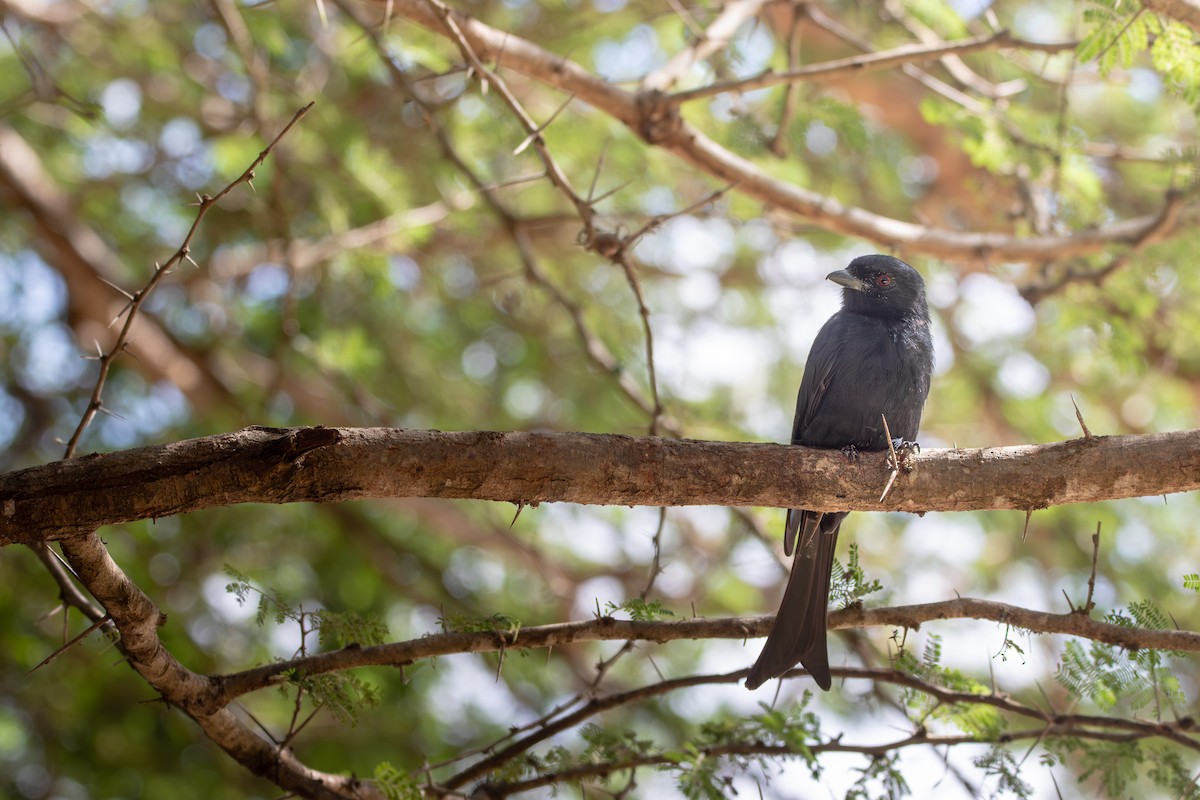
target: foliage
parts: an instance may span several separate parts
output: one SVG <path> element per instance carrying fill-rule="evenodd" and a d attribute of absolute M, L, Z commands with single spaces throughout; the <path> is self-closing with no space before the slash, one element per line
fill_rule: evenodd
<path fill-rule="evenodd" d="M 420 800 L 424 795 L 420 788 L 408 774 L 398 769 L 387 762 L 383 762 L 376 766 L 373 777 L 377 785 L 388 800 Z"/>
<path fill-rule="evenodd" d="M 846 795 L 847 800 L 874 800 L 874 798 L 886 798 L 886 800 L 897 800 L 913 795 L 900 767 L 897 754 L 892 753 L 884 756 L 872 757 L 867 768 L 863 769 L 859 778 L 850 788 Z M 878 784 L 878 789 L 871 790 L 872 784 Z"/>
<path fill-rule="evenodd" d="M 831 581 L 830 597 L 833 607 L 848 607 L 860 603 L 865 596 L 882 591 L 884 585 L 877 579 L 868 579 L 859 562 L 858 544 L 851 543 L 847 549 L 847 564 L 844 568 L 835 557 Z"/>
<path fill-rule="evenodd" d="M 605 610 L 607 615 L 619 612 L 629 613 L 630 619 L 637 621 L 648 621 L 659 620 L 674 616 L 674 612 L 664 608 L 659 600 L 649 601 L 639 598 L 630 598 L 618 604 L 610 601 L 605 604 Z"/>
<path fill-rule="evenodd" d="M 1155 719 L 1161 719 L 1166 708 L 1177 708 L 1187 701 L 1171 661 L 1186 654 L 1148 649 L 1130 651 L 1094 641 L 1085 649 L 1077 640 L 1066 643 L 1056 678 L 1075 697 L 1088 699 L 1107 712 L 1124 702 L 1135 713 L 1151 705 Z M 1116 610 L 1107 615 L 1106 621 L 1123 626 L 1163 630 L 1173 627 L 1162 611 L 1149 601 L 1140 601 L 1129 605 L 1129 615 Z"/>
<path fill-rule="evenodd" d="M 810 340 L 838 301 L 823 277 L 856 254 L 893 250 L 927 276 L 940 364 L 920 437 L 928 448 L 1039 443 L 1080 436 L 1073 402 L 1097 436 L 1194 428 L 1200 373 L 1200 270 L 1194 269 L 1200 66 L 1194 29 L 1131 0 L 1076 4 L 908 2 L 771 4 L 724 46 L 700 35 L 729 4 L 680 7 L 638 2 L 450 2 L 473 18 L 629 90 L 691 43 L 716 49 L 679 75 L 678 90 L 919 43 L 991 35 L 997 26 L 1040 42 L 681 103 L 680 114 L 696 131 L 815 208 L 802 216 L 763 201 L 754 184 L 647 142 L 635 125 L 496 56 L 486 87 L 454 42 L 405 18 L 403 3 L 8 3 L 0 45 L 0 470 L 58 460 L 89 402 L 114 318 L 188 235 L 199 194 L 214 194 L 245 169 L 303 104 L 317 103 L 256 172 L 205 215 L 184 261 L 147 297 L 78 454 L 117 450 L 260 425 L 375 425 L 453 430 L 572 430 L 752 441 L 783 441 Z M 387 798 L 410 798 L 513 746 L 477 784 L 571 794 L 580 785 L 631 795 L 925 797 L 960 773 L 1000 796 L 1194 796 L 1194 732 L 1181 729 L 1198 679 L 1195 655 L 1040 636 L 1034 624 L 931 620 L 896 646 L 885 628 L 831 636 L 833 665 L 859 670 L 816 697 L 800 677 L 749 694 L 729 676 L 753 661 L 757 640 L 586 642 L 534 652 L 524 642 L 534 626 L 622 615 L 641 623 L 757 616 L 771 611 L 783 573 L 770 553 L 783 523 L 776 509 L 671 508 L 660 529 L 657 510 L 542 505 L 513 516 L 510 505 L 409 499 L 367 503 L 226 507 L 101 530 L 111 557 L 163 612 L 162 645 L 187 669 L 209 676 L 391 641 L 419 646 L 436 632 L 503 637 L 524 659 L 460 654 L 343 672 L 285 671 L 277 689 L 239 697 L 236 714 L 312 768 L 361 777 Z M 1128 629 L 1199 630 L 1195 494 L 1036 510 L 961 514 L 852 514 L 832 586 L 834 609 L 981 597 L 1039 611 L 1063 611 L 1063 593 L 1114 609 L 1102 619 Z M 107 640 L 94 635 L 26 674 L 86 627 L 30 551 L 0 552 L 0 797 L 271 798 L 283 790 L 206 741 L 190 718 L 158 702 Z M 1044 245 L 1025 260 L 937 243 L 971 234 Z M 1146 236 L 1103 239 L 1131 219 L 1154 218 L 1178 200 L 1181 223 Z M 650 227 L 623 265 L 584 245 Z M 541 143 L 578 197 L 593 198 L 590 224 L 548 174 Z M 540 131 L 535 138 L 504 99 L 502 82 Z M 846 221 L 878 224 L 871 240 L 850 237 Z M 1099 719 L 1146 735 L 1115 742 Z M 1106 531 L 1090 587 L 1095 523 Z M 1106 246 L 1071 250 L 1062 243 L 1100 238 Z"/>

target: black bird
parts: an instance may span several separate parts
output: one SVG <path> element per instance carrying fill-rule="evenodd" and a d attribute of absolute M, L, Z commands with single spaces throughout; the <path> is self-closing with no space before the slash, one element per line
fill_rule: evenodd
<path fill-rule="evenodd" d="M 799 389 L 791 443 L 808 446 L 845 449 L 848 453 L 889 449 L 882 418 L 886 417 L 895 444 L 908 447 L 916 437 L 933 370 L 933 348 L 923 279 L 915 269 L 894 257 L 873 254 L 854 259 L 846 270 L 831 272 L 826 278 L 843 287 L 842 308 L 824 324 L 813 343 Z M 847 512 L 822 512 L 792 509 L 787 512 L 784 549 L 791 556 L 799 536 L 799 546 L 780 607 L 761 653 L 745 681 L 751 690 L 801 662 L 822 690 L 831 686 L 826 639 L 826 621 L 833 557 L 838 532 Z"/>

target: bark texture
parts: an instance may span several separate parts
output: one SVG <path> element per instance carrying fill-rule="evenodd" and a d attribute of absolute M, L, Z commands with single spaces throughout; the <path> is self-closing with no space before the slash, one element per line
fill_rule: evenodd
<path fill-rule="evenodd" d="M 1049 444 L 998 448 L 929 450 L 909 457 L 884 502 L 878 501 L 889 476 L 886 453 L 868 453 L 851 462 L 841 452 L 775 444 L 728 442 L 575 433 L 453 432 L 380 428 L 249 428 L 232 433 L 57 462 L 0 476 L 0 545 L 64 539 L 100 526 L 242 503 L 334 502 L 366 498 L 407 497 L 467 498 L 533 505 L 545 502 L 661 506 L 698 505 L 800 507 L 826 511 L 956 511 L 998 509 L 1032 510 L 1055 505 L 1165 494 L 1200 489 L 1200 430 L 1143 435 L 1089 437 Z"/>

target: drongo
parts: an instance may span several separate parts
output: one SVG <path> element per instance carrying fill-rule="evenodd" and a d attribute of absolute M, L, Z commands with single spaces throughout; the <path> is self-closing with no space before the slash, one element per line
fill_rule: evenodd
<path fill-rule="evenodd" d="M 849 453 L 889 449 L 883 418 L 896 445 L 910 446 L 917 433 L 933 370 L 933 348 L 923 279 L 915 269 L 898 259 L 880 254 L 855 258 L 846 269 L 830 273 L 826 278 L 843 287 L 842 308 L 822 326 L 809 353 L 798 394 L 791 444 L 844 449 Z M 826 638 L 826 621 L 833 557 L 838 532 L 847 512 L 823 512 L 792 509 L 787 512 L 784 542 L 785 554 L 797 552 L 782 602 L 761 653 L 745 681 L 751 690 L 800 662 L 824 691 L 831 687 Z"/>

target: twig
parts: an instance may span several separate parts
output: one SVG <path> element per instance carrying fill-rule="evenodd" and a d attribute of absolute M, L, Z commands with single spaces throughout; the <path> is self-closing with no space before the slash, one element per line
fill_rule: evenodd
<path fill-rule="evenodd" d="M 574 191 L 565 173 L 557 163 L 546 146 L 539 127 L 532 119 L 500 76 L 484 64 L 459 26 L 451 9 L 439 0 L 424 0 L 440 18 L 466 60 L 473 68 L 480 79 L 495 87 L 496 91 L 513 112 L 532 139 L 532 143 L 544 164 L 551 182 L 572 202 L 581 218 L 589 228 L 595 210 Z"/>
<path fill-rule="evenodd" d="M 673 93 L 667 98 L 669 102 L 679 104 L 730 92 L 744 92 L 784 84 L 793 84 L 816 79 L 836 79 L 851 74 L 858 74 L 939 59 L 949 55 L 958 55 L 1002 47 L 1028 47 L 1031 43 L 1016 39 L 1006 30 L 997 33 L 978 36 L 958 41 L 933 44 L 908 44 L 890 50 L 870 52 L 864 55 L 832 60 L 783 72 L 768 70 L 754 76 Z M 1064 50 L 1073 47 L 1075 43 L 1062 43 L 1057 46 Z"/>
<path fill-rule="evenodd" d="M 983 695 L 950 690 L 893 669 L 833 668 L 835 677 L 864 679 L 917 691 L 934 699 L 937 707 L 962 704 L 993 706 L 1002 712 L 1033 720 L 1038 726 L 998 734 L 993 741 L 1043 740 L 1049 736 L 1067 736 L 1104 741 L 1134 741 L 1161 737 L 1200 753 L 1200 742 L 1190 735 L 1188 722 L 1161 723 L 1073 714 L 1051 715 L 1000 694 Z M 501 797 L 591 776 L 600 776 L 644 766 L 677 764 L 677 755 L 653 752 L 628 758 L 618 763 L 596 762 L 519 782 L 487 784 L 486 796 Z M 993 740 L 972 735 L 934 735 L 921 727 L 899 740 L 873 745 L 860 745 L 844 741 L 842 737 L 806 743 L 805 756 L 836 751 L 878 756 L 913 746 L 958 746 Z M 694 679 L 668 680 L 595 701 L 571 717 L 574 725 L 613 707 L 694 686 Z M 703 757 L 766 755 L 781 756 L 796 755 L 791 745 L 750 741 L 718 744 L 697 748 Z M 498 754 L 477 770 L 461 772 L 443 784 L 449 789 L 486 776 L 537 743 L 532 741 Z M 717 675 L 697 676 L 707 685 L 733 684 L 743 678 L 747 670 Z M 784 677 L 804 675 L 803 670 L 793 670 Z"/>
<path fill-rule="evenodd" d="M 646 76 L 641 83 L 641 90 L 651 92 L 665 92 L 688 72 L 692 66 L 703 61 L 727 46 L 740 27 L 748 20 L 758 15 L 766 0 L 732 0 L 725 3 L 722 12 L 690 46 L 671 57 L 666 64 Z"/>
<path fill-rule="evenodd" d="M 621 620 L 605 617 L 581 621 L 521 628 L 519 642 L 505 632 L 431 634 L 417 639 L 369 647 L 352 647 L 266 665 L 224 676 L 217 696 L 206 699 L 197 711 L 220 707 L 245 694 L 274 685 L 280 675 L 296 669 L 309 676 L 364 666 L 398 666 L 450 654 L 495 652 L 502 648 L 527 650 L 561 646 L 578 642 L 639 640 L 659 643 L 684 639 L 744 639 L 766 635 L 774 618 L 770 616 L 747 618 L 707 618 L 654 621 Z M 915 629 L 927 622 L 954 619 L 989 620 L 1037 633 L 1070 635 L 1130 649 L 1161 649 L 1200 653 L 1200 633 L 1180 630 L 1137 628 L 1100 621 L 1079 614 L 1072 604 L 1067 613 L 1050 613 L 987 600 L 959 596 L 951 600 L 908 606 L 869 609 L 853 607 L 829 613 L 829 629 L 876 627 Z"/>
<path fill-rule="evenodd" d="M 1164 240 L 1179 225 L 1186 203 L 1186 198 L 1182 192 L 1173 190 L 1167 193 L 1166 201 L 1153 223 L 1133 242 L 1131 247 L 1114 257 L 1104 266 L 1098 269 L 1068 268 L 1054 279 L 1022 286 L 1018 290 L 1022 297 L 1033 305 L 1075 283 L 1084 283 L 1100 286 L 1112 275 L 1126 266 L 1137 256 L 1153 245 Z"/>
<path fill-rule="evenodd" d="M 861 237 L 915 254 L 945 257 L 972 264 L 993 260 L 1030 261 L 1059 260 L 1099 252 L 1115 244 L 1132 244 L 1161 222 L 1160 215 L 1144 215 L 1062 235 L 1026 236 L 1002 232 L 965 231 L 928 225 L 882 216 L 780 179 L 746 159 L 732 153 L 683 120 L 672 120 L 666 135 L 657 138 L 652 113 L 661 107 L 598 77 L 571 60 L 549 52 L 530 41 L 484 24 L 476 19 L 450 12 L 478 52 L 489 58 L 504 50 L 503 64 L 543 84 L 571 93 L 601 112 L 630 127 L 703 172 L 737 184 L 741 192 L 780 211 L 797 215 L 828 231 Z M 440 13 L 432 12 L 426 0 L 395 0 L 395 13 L 448 38 L 453 38 Z M 919 81 L 978 115 L 996 116 L 993 108 L 909 65 L 903 65 L 904 74 L 919 73 Z M 819 12 L 817 5 L 804 5 L 811 19 L 866 50 L 870 46 L 850 31 Z"/>
<path fill-rule="evenodd" d="M 941 64 L 953 78 L 965 87 L 993 99 L 1007 97 L 1020 92 L 1027 88 L 1027 81 L 1020 78 L 996 84 L 984 78 L 969 66 L 957 55 L 950 55 L 941 59 Z M 909 14 L 900 0 L 886 0 L 882 17 L 896 21 L 921 42 L 929 45 L 942 40 L 937 32 Z M 993 32 L 998 32 L 1002 28 L 997 21 L 989 20 L 989 29 Z M 1033 51 L 1038 51 L 1044 44 L 1031 42 Z M 1072 48 L 1077 47 L 1077 43 L 1072 43 Z"/>
<path fill-rule="evenodd" d="M 658 434 L 660 420 L 664 412 L 658 386 L 654 354 L 654 342 L 649 310 L 639 281 L 627 252 L 623 247 L 616 257 L 616 261 L 620 265 L 634 296 L 642 323 L 645 354 L 647 365 L 650 396 L 653 404 L 649 429 L 649 435 L 654 436 Z"/>
<path fill-rule="evenodd" d="M 255 171 L 265 160 L 281 140 L 314 105 L 315 101 L 300 108 L 288 123 L 260 153 L 247 169 L 214 196 L 204 194 L 199 196 L 199 208 L 190 228 L 178 250 L 164 263 L 155 265 L 155 270 L 147 284 L 140 290 L 134 293 L 128 305 L 123 311 L 125 322 L 111 348 L 99 356 L 99 373 L 86 409 L 66 447 L 64 458 L 73 457 L 83 434 L 102 407 L 102 393 L 113 362 L 125 349 L 134 319 L 146 299 L 169 273 L 173 267 L 185 260 L 191 262 L 190 252 L 191 244 L 204 218 L 212 207 L 243 182 L 252 186 Z"/>
<path fill-rule="evenodd" d="M 800 84 L 794 82 L 788 84 L 784 93 L 783 104 L 777 129 L 770 144 L 770 149 L 777 157 L 784 158 L 788 155 L 787 141 L 790 127 L 796 111 L 800 90 Z M 801 30 L 800 24 L 802 17 L 795 8 L 790 26 L 787 57 L 789 70 L 795 70 L 800 60 Z"/>
<path fill-rule="evenodd" d="M 1088 582 L 1088 589 L 1086 602 L 1084 608 L 1082 609 L 1083 613 L 1090 615 L 1095 606 L 1093 598 L 1095 586 L 1100 542 L 1101 521 L 1098 520 L 1096 530 L 1092 537 L 1093 548 L 1091 568 L 1090 576 Z"/>

